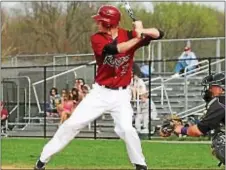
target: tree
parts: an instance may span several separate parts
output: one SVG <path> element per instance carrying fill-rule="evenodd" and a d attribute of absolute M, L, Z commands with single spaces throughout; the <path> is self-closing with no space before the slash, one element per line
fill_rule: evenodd
<path fill-rule="evenodd" d="M 151 23 L 155 26 L 164 30 L 166 34 L 164 39 L 173 39 L 194 38 L 198 38 L 215 37 L 224 36 L 223 31 L 223 27 L 222 20 L 220 23 L 218 19 L 224 18 L 224 14 L 212 8 L 206 6 L 183 2 L 184 3 L 172 2 L 162 2 L 158 3 L 154 3 L 154 9 L 152 13 L 150 13 L 150 17 Z M 192 42 L 192 48 L 199 58 L 202 57 L 211 57 L 215 56 L 216 52 L 215 51 L 216 41 L 207 41 L 203 42 L 199 41 L 200 42 Z M 164 59 L 177 58 L 181 53 L 186 43 L 180 42 L 171 42 L 167 43 L 162 43 L 162 55 Z M 157 48 L 154 50 L 157 51 Z"/>
<path fill-rule="evenodd" d="M 88 53 L 92 52 L 89 37 L 96 31 L 95 24 L 92 19 L 91 16 L 97 13 L 97 9 L 103 4 L 109 4 L 118 5 L 119 8 L 122 14 L 121 26 L 127 29 L 132 29 L 132 21 L 121 3 L 95 2 L 82 1 L 68 2 L 37 2 L 34 1 L 30 2 L 20 2 L 22 8 L 13 11 L 13 15 L 7 17 L 7 22 L 5 31 L 2 38 L 4 48 L 12 46 L 15 48 L 10 54 L 17 54 L 58 53 Z M 155 27 L 163 29 L 166 34 L 164 38 L 169 39 L 200 37 L 224 36 L 224 14 L 214 9 L 192 3 L 160 2 L 161 3 L 153 2 L 153 11 L 146 10 L 142 4 L 134 2 L 131 5 L 137 18 L 143 21 L 144 27 Z M 181 43 L 172 43 L 164 44 L 162 55 L 166 58 L 171 58 L 181 52 L 185 44 L 180 42 Z M 200 50 L 200 54 L 204 56 L 213 55 L 213 51 L 207 51 L 215 44 L 211 43 L 207 45 L 195 43 L 192 44 L 193 49 Z M 142 56 L 141 50 L 140 52 L 136 53 L 138 56 Z"/>
<path fill-rule="evenodd" d="M 14 53 L 16 50 L 17 49 L 14 44 L 12 40 L 12 38 L 8 32 L 9 23 L 9 19 L 6 12 L 2 7 L 1 10 L 1 43 L 2 41 L 1 46 L 1 50 L 2 48 L 1 53 L 2 60 L 3 62 L 6 57 L 7 56 Z"/>

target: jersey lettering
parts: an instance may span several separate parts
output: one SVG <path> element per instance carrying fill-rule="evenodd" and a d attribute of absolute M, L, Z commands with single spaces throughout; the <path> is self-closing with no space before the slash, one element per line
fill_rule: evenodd
<path fill-rule="evenodd" d="M 103 64 L 106 64 L 112 67 L 114 67 L 118 68 L 125 63 L 128 62 L 130 57 L 128 56 L 121 57 L 119 58 L 114 57 L 116 56 L 111 55 L 107 55 L 104 60 Z"/>

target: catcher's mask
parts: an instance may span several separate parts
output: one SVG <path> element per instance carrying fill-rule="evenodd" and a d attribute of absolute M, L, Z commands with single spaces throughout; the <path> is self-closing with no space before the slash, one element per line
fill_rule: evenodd
<path fill-rule="evenodd" d="M 208 102 L 214 97 L 215 97 L 215 93 L 214 95 L 213 92 L 209 89 L 213 86 L 216 86 L 220 88 L 224 91 L 225 91 L 225 75 L 222 71 L 222 73 L 218 73 L 209 75 L 203 78 L 203 79 L 201 83 L 202 87 L 203 85 L 204 87 L 201 93 L 202 96 L 205 101 Z"/>

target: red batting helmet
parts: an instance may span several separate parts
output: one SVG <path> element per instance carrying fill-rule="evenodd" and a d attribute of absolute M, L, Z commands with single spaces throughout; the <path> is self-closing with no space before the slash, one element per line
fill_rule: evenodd
<path fill-rule="evenodd" d="M 98 11 L 98 14 L 91 17 L 97 21 L 102 21 L 103 25 L 103 26 L 108 27 L 117 26 L 119 23 L 121 17 L 121 13 L 120 12 L 116 7 L 109 5 L 104 5 L 100 7 Z"/>

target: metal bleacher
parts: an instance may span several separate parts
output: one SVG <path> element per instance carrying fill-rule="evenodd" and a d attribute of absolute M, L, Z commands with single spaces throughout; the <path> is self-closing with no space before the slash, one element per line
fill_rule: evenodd
<path fill-rule="evenodd" d="M 153 128 L 161 124 L 162 119 L 170 114 L 174 113 L 178 115 L 183 118 L 194 115 L 200 116 L 203 114 L 205 105 L 204 101 L 202 100 L 201 93 L 202 88 L 200 85 L 202 78 L 208 74 L 208 68 L 210 64 L 206 63 L 203 68 L 199 70 L 198 69 L 196 73 L 192 73 L 188 76 L 183 76 L 176 78 L 172 78 L 173 72 L 153 72 L 151 78 L 151 97 L 155 104 L 158 114 L 158 120 L 152 120 L 151 124 Z M 47 118 L 46 123 L 46 127 L 44 127 L 43 108 L 44 102 L 39 100 L 43 100 L 43 94 L 36 95 L 39 91 L 35 87 L 45 81 L 42 79 L 35 80 L 38 76 L 37 72 L 30 72 L 28 75 L 34 79 L 31 79 L 33 88 L 32 95 L 33 102 L 35 102 L 35 109 L 31 109 L 31 113 L 22 118 L 22 122 L 8 122 L 8 126 L 13 126 L 12 130 L 7 131 L 7 136 L 36 136 L 43 137 L 44 135 L 51 136 L 55 133 L 59 126 L 59 118 Z M 113 138 L 117 137 L 114 131 L 114 125 L 113 120 L 110 113 L 105 113 L 97 119 L 95 123 L 93 122 L 83 129 L 81 131 L 77 137 L 87 137 L 91 138 L 95 137 L 104 138 Z M 69 69 L 63 72 L 60 69 L 59 74 L 55 69 L 57 75 L 52 76 L 52 72 L 47 72 L 47 80 L 55 81 L 56 76 L 62 76 L 62 79 L 59 78 L 61 82 L 65 82 L 63 78 L 65 78 L 64 75 L 70 73 L 72 80 L 75 76 L 74 71 L 78 73 L 83 69 L 88 69 L 84 66 L 79 66 L 79 68 L 75 68 Z M 131 101 L 134 107 L 134 113 L 136 113 L 137 109 L 136 105 L 137 101 Z M 96 124 L 96 134 L 94 134 L 94 124 Z M 149 83 L 147 79 L 144 79 L 148 87 Z M 86 64 L 91 64 L 94 62 L 90 62 Z M 44 128 L 46 129 L 46 133 L 44 133 Z M 154 135 L 154 129 L 151 134 Z M 220 62 L 224 62 L 224 60 L 220 60 Z M 94 68 L 90 68 L 90 72 Z M 23 76 L 21 72 L 19 76 Z M 93 73 L 90 74 L 93 76 Z"/>
<path fill-rule="evenodd" d="M 179 78 L 165 84 L 167 93 L 169 98 L 170 98 L 170 102 L 171 108 L 173 112 L 179 113 L 184 110 L 184 83 L 181 81 L 185 78 Z M 26 125 L 21 128 L 16 127 L 11 131 L 8 132 L 8 136 L 44 136 L 44 121 L 43 117 L 37 116 L 30 119 L 31 123 Z M 103 116 L 99 117 L 96 121 L 96 137 L 103 138 L 103 137 L 108 138 L 115 138 L 117 137 L 114 131 L 114 125 L 113 120 L 109 113 L 105 113 Z M 163 99 L 162 101 L 161 92 L 161 88 L 160 90 L 156 90 L 151 93 L 152 98 L 155 104 L 160 120 L 153 120 L 151 123 L 153 127 L 157 126 L 157 125 L 161 124 L 162 117 L 169 115 L 170 113 L 168 102 L 164 95 Z M 194 86 L 200 78 L 196 77 L 189 80 L 193 83 L 193 88 L 192 88 L 188 97 L 189 99 L 189 108 L 193 108 L 194 104 L 203 103 L 197 95 L 198 90 L 200 94 L 200 87 L 198 84 L 195 88 Z M 47 121 L 46 128 L 46 136 L 52 136 L 56 131 L 58 127 L 59 118 L 51 119 L 47 118 L 46 123 Z M 92 122 L 89 127 L 83 128 L 77 137 L 87 137 L 94 138 L 94 122 Z M 153 88 L 158 87 L 161 85 L 157 82 L 151 84 Z M 170 76 L 165 76 L 165 79 L 170 78 Z M 134 106 L 134 112 L 136 112 L 136 108 Z M 175 88 L 178 91 L 175 94 Z M 158 74 L 159 77 L 162 74 Z M 154 134 L 154 131 L 151 133 Z"/>

